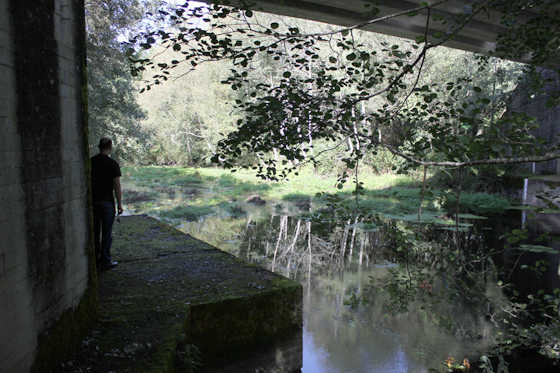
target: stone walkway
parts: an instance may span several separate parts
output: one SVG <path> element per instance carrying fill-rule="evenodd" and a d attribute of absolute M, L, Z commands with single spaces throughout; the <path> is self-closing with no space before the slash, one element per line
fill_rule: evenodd
<path fill-rule="evenodd" d="M 262 353 L 287 338 L 299 335 L 301 343 L 302 311 L 302 286 L 283 277 L 247 263 L 152 218 L 142 215 L 122 217 L 115 223 L 112 256 L 120 264 L 114 269 L 98 272 L 100 321 L 79 349 L 62 368 L 59 372 L 164 372 L 187 371 L 193 363 L 201 361 L 203 365 L 199 372 L 220 370 L 219 366 L 227 366 Z M 301 366 L 301 346 L 289 347 L 290 354 L 295 354 L 281 371 L 298 371 L 297 365 Z"/>

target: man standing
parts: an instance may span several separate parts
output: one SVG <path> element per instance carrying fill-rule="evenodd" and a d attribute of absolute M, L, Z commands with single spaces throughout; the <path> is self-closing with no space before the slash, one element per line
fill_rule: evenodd
<path fill-rule="evenodd" d="M 112 150 L 112 141 L 106 137 L 99 140 L 99 154 L 91 158 L 91 173 L 93 216 L 94 222 L 94 238 L 97 269 L 107 269 L 115 267 L 118 263 L 112 260 L 110 252 L 112 241 L 112 229 L 116 211 L 115 208 L 113 190 L 117 200 L 118 215 L 123 214 L 121 185 L 120 181 L 121 173 L 119 165 L 116 161 L 108 156 Z"/>

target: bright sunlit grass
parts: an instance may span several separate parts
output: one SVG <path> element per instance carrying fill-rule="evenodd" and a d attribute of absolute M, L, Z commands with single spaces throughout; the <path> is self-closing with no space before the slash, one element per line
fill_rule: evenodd
<path fill-rule="evenodd" d="M 298 175 L 292 174 L 285 180 L 277 181 L 266 181 L 259 178 L 253 173 L 244 170 L 232 173 L 228 170 L 216 168 L 192 168 L 157 166 L 149 166 L 145 167 L 123 167 L 123 175 L 127 178 L 137 181 L 142 181 L 145 186 L 147 182 L 155 182 L 171 186 L 193 186 L 207 182 L 216 182 L 219 187 L 233 189 L 227 194 L 236 193 L 241 194 L 256 193 L 273 198 L 281 199 L 290 194 L 306 195 L 314 198 L 317 193 L 330 193 L 349 192 L 355 189 L 355 185 L 352 178 L 347 179 L 342 189 L 337 189 L 337 177 L 315 174 L 311 168 L 305 168 L 299 171 Z M 408 175 L 393 175 L 389 174 L 373 175 L 365 173 L 359 176 L 359 181 L 363 183 L 364 190 L 377 190 L 418 184 L 418 179 Z"/>
<path fill-rule="evenodd" d="M 298 175 L 292 174 L 284 180 L 276 181 L 263 180 L 254 173 L 244 170 L 233 172 L 217 168 L 196 168 L 148 166 L 150 167 L 123 167 L 123 177 L 132 181 L 137 185 L 147 187 L 157 185 L 172 189 L 177 188 L 211 188 L 215 194 L 211 203 L 206 199 L 193 201 L 195 205 L 214 205 L 233 200 L 242 200 L 251 195 L 256 195 L 265 198 L 297 202 L 307 200 L 326 203 L 326 195 L 336 195 L 344 206 L 364 212 L 379 211 L 394 214 L 408 214 L 419 209 L 422 183 L 420 179 L 413 175 L 400 175 L 388 174 L 376 175 L 363 172 L 358 176 L 363 188 L 362 193 L 357 200 L 353 193 L 355 189 L 355 176 L 349 176 L 341 189 L 336 186 L 340 183 L 337 177 L 318 174 L 310 167 L 298 171 Z M 463 193 L 461 199 L 461 209 L 465 212 L 481 213 L 502 212 L 511 206 L 507 198 L 483 193 Z M 423 207 L 429 211 L 442 211 L 455 204 L 452 194 L 435 190 L 430 197 L 424 196 Z M 205 215 L 206 211 L 197 211 L 197 214 Z M 173 211 L 164 213 L 173 215 Z"/>

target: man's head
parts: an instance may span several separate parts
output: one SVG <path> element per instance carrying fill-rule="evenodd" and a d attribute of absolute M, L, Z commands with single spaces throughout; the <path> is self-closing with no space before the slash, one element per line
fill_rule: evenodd
<path fill-rule="evenodd" d="M 111 151 L 112 147 L 112 143 L 111 139 L 107 138 L 101 138 L 99 142 L 98 149 L 99 147 L 100 152 L 107 153 Z"/>

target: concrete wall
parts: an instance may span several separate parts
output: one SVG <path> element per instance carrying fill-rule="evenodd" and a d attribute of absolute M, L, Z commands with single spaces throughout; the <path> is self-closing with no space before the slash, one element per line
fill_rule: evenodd
<path fill-rule="evenodd" d="M 530 116 L 538 119 L 540 123 L 539 128 L 534 131 L 533 135 L 544 138 L 549 142 L 555 143 L 559 142 L 557 136 L 560 135 L 560 108 L 547 109 L 545 105 L 549 97 L 544 95 L 537 96 L 532 99 L 528 99 L 527 94 L 531 90 L 525 90 L 518 95 L 508 107 L 508 111 L 523 112 Z M 538 174 L 553 174 L 560 173 L 560 160 L 553 160 L 551 161 L 538 163 L 534 164 L 534 170 L 531 164 L 528 171 Z M 541 74 L 546 79 L 552 80 L 545 89 L 545 94 L 558 94 L 560 91 L 560 78 L 553 70 L 543 70 Z"/>
<path fill-rule="evenodd" d="M 24 372 L 43 369 L 67 352 L 96 317 L 95 270 L 92 271 L 89 196 L 87 178 L 87 134 L 82 93 L 84 85 L 85 54 L 83 0 L 0 0 L 0 371 L 5 372 Z M 46 346 L 53 343 L 60 352 L 52 354 Z M 76 331 L 64 331 L 73 327 Z"/>

